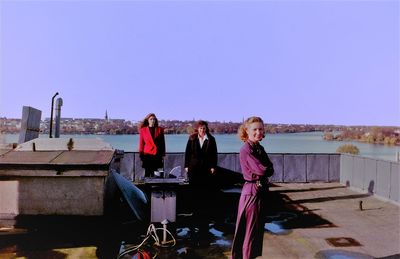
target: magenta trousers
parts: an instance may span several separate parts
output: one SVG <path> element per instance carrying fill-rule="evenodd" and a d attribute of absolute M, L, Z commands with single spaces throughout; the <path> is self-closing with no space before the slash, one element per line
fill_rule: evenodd
<path fill-rule="evenodd" d="M 259 192 L 257 195 L 243 194 L 241 195 L 239 203 L 236 227 L 232 248 L 232 259 L 250 259 L 262 255 L 264 229 L 263 206 L 262 196 Z"/>

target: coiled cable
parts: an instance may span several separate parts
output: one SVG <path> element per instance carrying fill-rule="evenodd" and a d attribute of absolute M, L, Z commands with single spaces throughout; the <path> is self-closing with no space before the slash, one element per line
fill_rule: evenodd
<path fill-rule="evenodd" d="M 146 236 L 145 236 L 143 240 L 140 244 L 128 247 L 118 255 L 117 259 L 121 258 L 125 255 L 136 250 L 140 252 L 140 248 L 148 241 L 151 236 L 155 242 L 154 245 L 161 247 L 172 247 L 176 245 L 176 240 L 172 234 L 168 229 L 161 228 L 157 228 L 153 225 L 155 224 L 150 224 L 147 230 Z M 157 234 L 157 231 L 161 231 L 165 232 L 171 236 L 171 240 L 167 241 L 160 242 L 160 240 Z M 156 258 L 157 254 L 156 255 L 152 258 Z"/>

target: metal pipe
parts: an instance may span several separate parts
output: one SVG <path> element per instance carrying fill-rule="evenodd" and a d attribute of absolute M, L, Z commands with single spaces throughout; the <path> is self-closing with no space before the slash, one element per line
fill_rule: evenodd
<path fill-rule="evenodd" d="M 63 105 L 63 101 L 62 98 L 57 98 L 56 102 L 55 115 L 55 138 L 59 138 L 60 136 L 60 128 L 61 110 L 61 106 Z"/>
<path fill-rule="evenodd" d="M 50 123 L 49 138 L 52 138 L 52 133 L 53 117 L 54 102 L 54 98 L 60 93 L 56 92 L 54 96 L 52 97 L 51 110 Z"/>

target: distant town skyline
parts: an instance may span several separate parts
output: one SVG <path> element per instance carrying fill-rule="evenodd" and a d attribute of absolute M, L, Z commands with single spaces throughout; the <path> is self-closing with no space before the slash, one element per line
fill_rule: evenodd
<path fill-rule="evenodd" d="M 255 115 L 261 116 L 268 124 L 356 125 L 400 126 L 400 1 L 331 1 L 327 0 L 313 1 L 113 1 L 20 1 L 2 0 L 0 4 L 0 117 L 21 118 L 22 106 L 30 106 L 42 110 L 42 119 L 50 117 L 51 98 L 57 91 L 63 100 L 62 117 L 79 118 L 104 118 L 106 110 L 110 119 L 141 120 L 152 111 L 162 120 L 183 120 L 201 119 L 212 121 L 241 122 L 243 118 Z"/>

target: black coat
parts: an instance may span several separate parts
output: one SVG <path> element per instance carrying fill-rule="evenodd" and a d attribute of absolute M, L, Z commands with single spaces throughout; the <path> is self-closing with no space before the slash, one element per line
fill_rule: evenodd
<path fill-rule="evenodd" d="M 216 169 L 218 157 L 217 152 L 217 147 L 215 139 L 211 134 L 207 134 L 208 140 L 205 140 L 203 147 L 200 147 L 199 139 L 197 134 L 195 134 L 190 136 L 186 146 L 185 155 L 185 168 L 189 168 L 188 173 L 190 183 L 191 181 L 200 182 L 207 181 L 211 175 L 210 169 L 212 168 Z"/>

